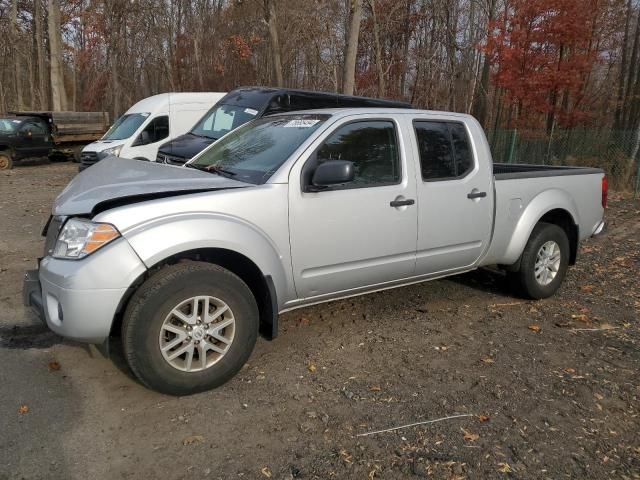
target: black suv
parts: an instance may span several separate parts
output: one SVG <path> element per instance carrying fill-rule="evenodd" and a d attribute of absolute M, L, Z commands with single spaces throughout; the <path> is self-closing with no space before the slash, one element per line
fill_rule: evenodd
<path fill-rule="evenodd" d="M 241 87 L 230 92 L 208 111 L 189 132 L 160 146 L 156 160 L 158 162 L 179 165 L 183 164 L 222 136 L 247 122 L 267 115 L 291 111 L 328 108 L 387 107 L 385 108 L 411 108 L 410 104 L 402 102 L 321 92 L 269 87 Z"/>

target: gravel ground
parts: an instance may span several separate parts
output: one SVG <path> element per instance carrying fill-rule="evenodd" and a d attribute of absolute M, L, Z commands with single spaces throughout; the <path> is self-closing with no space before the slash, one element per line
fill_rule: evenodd
<path fill-rule="evenodd" d="M 171 398 L 144 389 L 131 377 L 118 348 L 108 360 L 91 348 L 65 341 L 46 330 L 21 304 L 21 272 L 33 266 L 43 247 L 40 231 L 49 214 L 51 202 L 74 174 L 76 165 L 35 162 L 0 175 L 0 479 L 226 478 L 273 479 L 520 478 L 640 478 L 640 332 L 639 327 L 640 203 L 627 195 L 611 195 L 606 234 L 582 244 L 579 257 L 560 292 L 551 299 L 535 302 L 515 298 L 501 275 L 486 270 L 283 314 L 279 338 L 271 343 L 260 339 L 248 365 L 232 381 L 217 390 L 185 398 Z M 364 437 L 360 434 L 455 415 L 467 415 Z"/>

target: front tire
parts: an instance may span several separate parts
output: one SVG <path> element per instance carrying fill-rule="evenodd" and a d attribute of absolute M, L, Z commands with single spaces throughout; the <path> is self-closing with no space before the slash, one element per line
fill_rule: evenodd
<path fill-rule="evenodd" d="M 9 170 L 13 168 L 13 160 L 10 153 L 4 152 L 0 152 L 0 170 Z"/>
<path fill-rule="evenodd" d="M 201 262 L 183 262 L 162 269 L 146 281 L 131 298 L 125 313 L 122 329 L 122 338 L 124 355 L 132 371 L 143 384 L 156 391 L 172 395 L 187 395 L 208 390 L 222 385 L 236 374 L 248 359 L 254 347 L 258 335 L 259 317 L 256 301 L 247 285 L 235 274 L 219 266 Z"/>
<path fill-rule="evenodd" d="M 510 276 L 516 281 L 516 286 L 520 293 L 529 298 L 540 299 L 552 296 L 559 288 L 567 272 L 570 252 L 569 240 L 564 230 L 557 225 L 541 222 L 534 227 L 521 258 L 519 270 Z"/>

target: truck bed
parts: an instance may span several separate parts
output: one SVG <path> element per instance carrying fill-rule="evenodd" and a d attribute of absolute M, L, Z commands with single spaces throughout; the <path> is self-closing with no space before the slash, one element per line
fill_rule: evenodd
<path fill-rule="evenodd" d="M 545 165 L 523 164 L 493 163 L 493 172 L 496 180 L 518 179 L 544 177 L 574 175 L 581 175 L 603 173 L 602 169 L 587 167 L 565 166 L 553 166 Z"/>

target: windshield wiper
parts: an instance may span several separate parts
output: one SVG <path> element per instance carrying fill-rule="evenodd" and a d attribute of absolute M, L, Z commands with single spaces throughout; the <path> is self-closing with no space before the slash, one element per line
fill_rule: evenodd
<path fill-rule="evenodd" d="M 218 165 L 211 165 L 207 167 L 205 167 L 205 170 L 210 172 L 215 173 L 222 175 L 235 176 L 237 175 L 237 173 L 226 169 Z"/>
<path fill-rule="evenodd" d="M 213 137 L 208 135 L 200 134 L 192 132 L 187 132 L 191 135 L 202 138 L 207 138 L 215 141 L 216 139 L 217 141 L 218 137 Z"/>
<path fill-rule="evenodd" d="M 185 167 L 191 168 L 216 174 L 229 177 L 238 175 L 237 173 L 226 169 L 217 165 L 202 166 L 192 163 L 186 163 Z"/>

